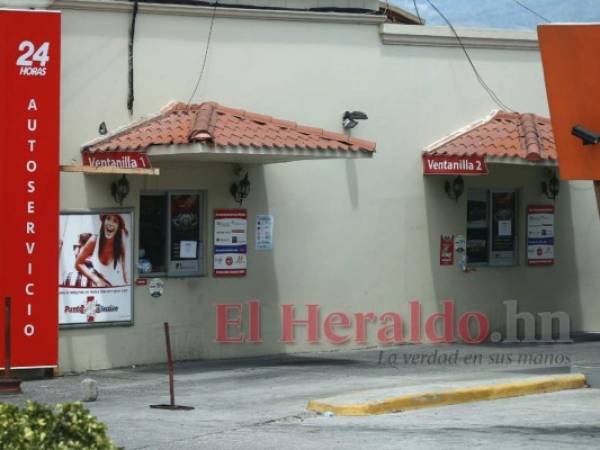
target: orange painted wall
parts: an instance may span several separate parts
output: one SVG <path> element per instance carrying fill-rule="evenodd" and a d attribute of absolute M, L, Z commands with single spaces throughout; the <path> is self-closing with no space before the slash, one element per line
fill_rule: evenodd
<path fill-rule="evenodd" d="M 570 133 L 574 125 L 579 125 L 600 134 L 600 24 L 588 25 L 539 25 L 538 33 L 551 118 L 557 147 L 561 178 L 571 180 L 600 180 L 600 144 L 584 146 L 581 140 Z"/>

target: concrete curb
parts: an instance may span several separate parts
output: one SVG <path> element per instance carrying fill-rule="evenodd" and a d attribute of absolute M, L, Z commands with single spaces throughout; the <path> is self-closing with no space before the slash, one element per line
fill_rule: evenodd
<path fill-rule="evenodd" d="M 573 363 L 571 367 L 571 373 L 581 373 L 585 375 L 586 379 L 586 383 L 589 387 L 596 388 L 600 388 L 600 363 L 596 361 L 591 362 L 583 362 Z"/>
<path fill-rule="evenodd" d="M 353 404 L 337 404 L 323 400 L 309 400 L 307 408 L 312 411 L 322 413 L 329 411 L 340 416 L 360 416 L 390 413 L 432 407 L 470 402 L 496 399 L 582 388 L 586 386 L 586 377 L 582 374 L 568 374 L 555 376 L 539 379 L 483 386 L 477 386 L 434 392 L 423 392 L 389 398 L 377 401 Z"/>

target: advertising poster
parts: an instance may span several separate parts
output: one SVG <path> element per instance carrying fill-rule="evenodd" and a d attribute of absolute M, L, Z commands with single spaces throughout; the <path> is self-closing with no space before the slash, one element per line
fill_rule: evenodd
<path fill-rule="evenodd" d="M 247 272 L 247 212 L 243 209 L 220 209 L 215 211 L 214 216 L 214 262 L 213 273 L 217 277 L 245 276 Z"/>
<path fill-rule="evenodd" d="M 450 266 L 454 264 L 454 236 L 450 235 L 446 236 L 442 235 L 440 242 L 440 266 Z"/>
<path fill-rule="evenodd" d="M 85 213 L 61 214 L 60 219 L 59 295 L 59 323 L 63 325 L 72 324 L 92 324 L 112 322 L 132 322 L 132 267 L 133 237 L 131 233 L 133 221 L 133 212 L 108 211 Z"/>
<path fill-rule="evenodd" d="M 554 265 L 554 205 L 528 205 L 528 228 L 527 243 L 528 265 Z"/>
<path fill-rule="evenodd" d="M 273 250 L 273 231 L 274 219 L 272 215 L 257 215 L 256 220 L 256 240 L 255 249 L 258 251 L 269 251 Z"/>
<path fill-rule="evenodd" d="M 60 87 L 61 71 L 61 16 L 59 12 L 43 11 L 20 11 L 0 10 L 0 176 L 0 199 L 3 210 L 0 227 L 3 237 L 0 241 L 0 366 L 5 366 L 5 315 L 4 298 L 11 297 L 11 364 L 13 368 L 54 367 L 58 361 L 58 302 L 56 286 L 58 253 L 59 175 Z"/>

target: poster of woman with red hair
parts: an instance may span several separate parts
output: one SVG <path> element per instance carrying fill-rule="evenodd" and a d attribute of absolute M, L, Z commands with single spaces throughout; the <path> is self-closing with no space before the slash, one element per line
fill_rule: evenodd
<path fill-rule="evenodd" d="M 131 275 L 132 241 L 131 237 L 132 213 L 120 211 L 105 211 L 97 213 L 62 214 L 60 220 L 59 296 L 60 300 L 59 313 L 61 324 L 67 324 L 132 321 L 131 306 L 132 288 Z"/>

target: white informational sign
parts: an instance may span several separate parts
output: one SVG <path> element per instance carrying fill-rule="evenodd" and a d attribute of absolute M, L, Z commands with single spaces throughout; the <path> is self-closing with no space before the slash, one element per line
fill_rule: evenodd
<path fill-rule="evenodd" d="M 507 236 L 512 236 L 512 224 L 511 220 L 502 220 L 498 221 L 498 236 L 509 237 Z"/>
<path fill-rule="evenodd" d="M 152 278 L 154 279 L 150 279 L 148 287 L 150 295 L 155 298 L 161 297 L 163 295 L 164 289 L 164 283 L 162 279 L 160 278 Z"/>
<path fill-rule="evenodd" d="M 256 238 L 255 249 L 258 251 L 269 251 L 273 249 L 273 233 L 274 219 L 272 215 L 257 215 L 256 220 Z"/>
<path fill-rule="evenodd" d="M 490 196 L 491 235 L 489 259 L 490 266 L 512 266 L 518 264 L 517 241 L 515 234 L 518 214 L 517 205 L 517 195 L 516 191 L 492 190 Z"/>
<path fill-rule="evenodd" d="M 247 212 L 243 209 L 232 210 L 222 209 L 215 210 L 214 227 L 214 247 L 213 273 L 215 277 L 239 276 L 245 276 L 247 269 Z"/>
<path fill-rule="evenodd" d="M 465 235 L 457 235 L 454 239 L 454 245 L 457 258 L 456 258 L 459 266 L 461 270 L 465 271 L 467 267 L 467 255 L 466 251 L 467 247 L 467 241 Z"/>
<path fill-rule="evenodd" d="M 119 211 L 104 211 L 97 213 L 85 213 L 61 214 L 60 219 L 59 295 L 59 324 L 88 324 L 112 322 L 132 322 L 132 297 L 133 293 L 132 266 L 133 238 L 131 234 L 134 213 Z"/>
<path fill-rule="evenodd" d="M 466 237 L 463 235 L 456 235 L 454 239 L 455 245 L 454 243 L 455 248 L 455 252 L 461 253 L 465 253 L 466 251 Z"/>
<path fill-rule="evenodd" d="M 247 258 L 246 254 L 238 253 L 220 253 L 215 255 L 214 260 L 214 271 L 221 271 L 235 271 L 246 270 L 247 266 Z"/>
<path fill-rule="evenodd" d="M 180 258 L 184 259 L 196 259 L 197 249 L 197 241 L 180 241 Z"/>
<path fill-rule="evenodd" d="M 554 205 L 528 205 L 528 230 L 527 243 L 528 265 L 554 265 Z"/>

